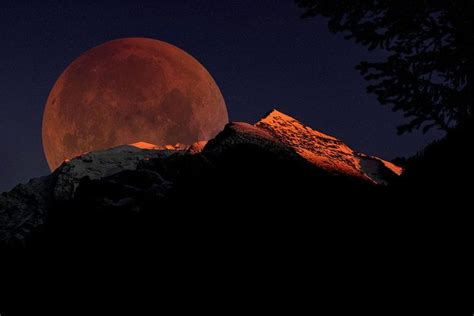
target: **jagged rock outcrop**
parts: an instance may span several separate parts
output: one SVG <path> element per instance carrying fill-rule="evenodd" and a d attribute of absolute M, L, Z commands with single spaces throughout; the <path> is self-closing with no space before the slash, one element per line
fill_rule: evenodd
<path fill-rule="evenodd" d="M 0 194 L 0 241 L 17 242 L 21 242 L 36 228 L 44 224 L 48 210 L 54 201 L 53 192 L 56 178 L 54 174 L 44 177 L 33 179 L 25 184 L 19 184 L 9 192 Z"/>

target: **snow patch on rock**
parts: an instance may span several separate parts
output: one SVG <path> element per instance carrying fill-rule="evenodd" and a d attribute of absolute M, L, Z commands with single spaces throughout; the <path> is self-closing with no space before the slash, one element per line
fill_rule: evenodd
<path fill-rule="evenodd" d="M 67 200 L 72 198 L 82 178 L 89 177 L 92 181 L 113 175 L 125 170 L 135 170 L 141 161 L 165 156 L 177 153 L 177 149 L 154 149 L 160 147 L 150 144 L 141 142 L 129 145 L 120 146 L 106 150 L 98 151 L 85 154 L 63 163 L 55 172 L 57 175 L 57 182 L 54 191 L 54 195 L 57 200 Z"/>

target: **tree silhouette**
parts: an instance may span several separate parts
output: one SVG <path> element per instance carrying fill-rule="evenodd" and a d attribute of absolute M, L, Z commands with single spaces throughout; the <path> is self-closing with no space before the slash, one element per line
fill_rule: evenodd
<path fill-rule="evenodd" d="M 386 50 L 389 54 L 385 60 L 380 62 L 363 61 L 356 67 L 368 82 L 367 92 L 376 94 L 380 103 L 392 106 L 394 111 L 402 111 L 408 120 L 406 124 L 398 127 L 399 134 L 421 128 L 424 133 L 433 127 L 447 130 L 472 120 L 473 112 L 473 77 L 474 39 L 473 35 L 474 1 L 470 0 L 308 0 L 296 0 L 297 5 L 305 10 L 303 17 L 321 16 L 329 19 L 328 26 L 331 32 L 346 34 L 345 38 L 366 46 L 369 50 L 380 49 Z"/>

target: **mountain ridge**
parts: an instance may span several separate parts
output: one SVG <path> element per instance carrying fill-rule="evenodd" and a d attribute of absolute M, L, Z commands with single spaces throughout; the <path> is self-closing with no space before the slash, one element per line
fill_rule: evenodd
<path fill-rule="evenodd" d="M 275 109 L 273 109 L 254 125 L 267 130 L 271 133 L 278 139 L 292 148 L 303 157 L 318 166 L 332 172 L 347 173 L 353 176 L 367 179 L 375 183 L 384 184 L 388 183 L 377 172 L 376 168 L 364 168 L 362 161 L 371 161 L 379 168 L 386 168 L 398 176 L 403 172 L 402 168 L 381 158 L 366 155 L 353 150 L 339 139 L 308 127 L 292 117 L 285 114 Z M 382 162 L 383 166 L 379 165 L 378 162 Z"/>
<path fill-rule="evenodd" d="M 231 122 L 213 139 L 185 146 L 181 144 L 162 146 L 141 142 L 120 146 L 105 150 L 87 153 L 66 161 L 50 175 L 30 180 L 27 184 L 20 184 L 10 191 L 0 194 L 0 241 L 10 244 L 23 243 L 48 222 L 54 209 L 59 214 L 68 214 L 67 209 L 81 208 L 87 216 L 102 216 L 103 212 L 93 213 L 85 210 L 123 210 L 134 211 L 160 209 L 160 205 L 173 205 L 175 200 L 185 204 L 190 202 L 182 198 L 192 196 L 198 201 L 203 194 L 240 202 L 263 203 L 262 197 L 272 195 L 283 197 L 289 201 L 302 201 L 313 192 L 325 192 L 336 196 L 344 192 L 369 192 L 397 178 L 402 169 L 387 161 L 356 152 L 336 138 L 312 129 L 289 116 L 274 109 L 257 123 Z"/>

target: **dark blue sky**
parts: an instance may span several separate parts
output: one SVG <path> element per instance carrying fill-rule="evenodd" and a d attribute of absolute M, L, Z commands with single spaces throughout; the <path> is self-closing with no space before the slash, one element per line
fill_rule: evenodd
<path fill-rule="evenodd" d="M 291 0 L 218 0 L 94 1 L 16 1 L 2 0 L 0 7 L 0 192 L 9 189 L 18 183 L 49 172 L 42 148 L 41 129 L 43 109 L 50 90 L 61 72 L 84 51 L 109 40 L 124 37 L 149 37 L 165 41 L 184 49 L 200 61 L 214 77 L 224 95 L 231 120 L 254 122 L 271 108 L 277 108 L 319 130 L 340 138 L 355 149 L 389 159 L 413 154 L 440 134 L 434 133 L 423 135 L 417 133 L 401 136 L 396 135 L 396 127 L 402 120 L 401 116 L 378 104 L 374 96 L 366 94 L 364 81 L 353 67 L 361 60 L 375 56 L 363 48 L 328 32 L 325 21 L 318 19 L 300 20 L 300 11 Z"/>

